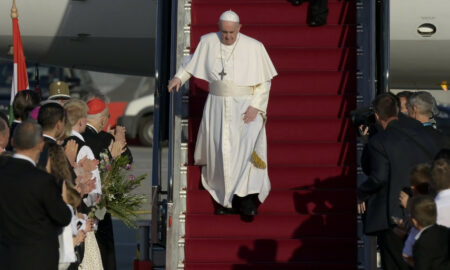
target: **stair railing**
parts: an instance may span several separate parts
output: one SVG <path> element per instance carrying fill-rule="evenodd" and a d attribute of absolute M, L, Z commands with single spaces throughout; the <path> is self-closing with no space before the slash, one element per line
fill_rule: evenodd
<path fill-rule="evenodd" d="M 166 245 L 166 269 L 184 269 L 184 248 L 186 200 L 187 176 L 187 133 L 188 123 L 186 119 L 188 112 L 187 107 L 188 95 L 187 97 L 189 83 L 186 83 L 178 93 L 174 92 L 170 94 L 169 141 L 167 199 L 167 214 L 165 231 L 166 235 L 165 243 Z M 181 1 L 173 0 L 166 2 L 171 2 L 171 24 L 170 33 L 171 37 L 170 46 L 170 58 L 170 79 L 175 73 L 177 68 L 181 63 L 184 57 L 189 54 L 190 50 L 190 1 L 186 0 Z M 162 2 L 166 0 L 158 0 Z"/>
<path fill-rule="evenodd" d="M 155 102 L 153 115 L 154 119 L 153 154 L 152 155 L 152 189 L 151 193 L 152 207 L 150 247 L 144 246 L 140 248 L 142 258 L 148 257 L 145 251 L 150 250 L 150 259 L 154 261 L 155 250 L 164 248 L 166 235 L 165 230 L 166 213 L 167 206 L 164 202 L 166 201 L 164 197 L 168 192 L 162 189 L 166 186 L 161 179 L 162 167 L 162 141 L 167 140 L 170 127 L 169 123 L 169 95 L 167 91 L 167 84 L 170 74 L 170 64 L 168 60 L 170 57 L 170 48 L 168 45 L 171 39 L 170 35 L 171 15 L 170 17 L 171 7 L 170 2 L 162 0 L 158 0 L 157 4 L 156 21 L 155 60 Z M 141 239 L 143 243 L 147 239 Z"/>
<path fill-rule="evenodd" d="M 376 45 L 377 81 L 377 94 L 386 93 L 390 91 L 389 75 L 390 75 L 390 0 L 376 0 Z"/>
<path fill-rule="evenodd" d="M 357 108 L 370 107 L 372 101 L 376 95 L 389 91 L 389 80 L 390 34 L 390 4 L 389 0 L 378 0 L 374 1 L 358 0 L 356 4 L 357 8 Z M 357 217 L 358 254 L 358 269 L 377 269 L 377 246 L 375 237 L 364 235 L 363 230 L 363 225 L 361 215 Z M 364 146 L 362 140 L 358 137 L 357 146 L 357 185 L 366 180 L 367 176 L 363 172 L 361 166 L 361 155 Z"/>

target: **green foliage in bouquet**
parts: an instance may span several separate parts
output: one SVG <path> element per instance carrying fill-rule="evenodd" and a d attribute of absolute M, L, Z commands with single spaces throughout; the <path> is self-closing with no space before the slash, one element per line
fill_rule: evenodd
<path fill-rule="evenodd" d="M 132 191 L 141 185 L 142 181 L 146 178 L 146 173 L 137 177 L 129 173 L 130 165 L 128 156 L 120 156 L 110 160 L 105 152 L 100 155 L 100 161 L 99 168 L 102 186 L 102 196 L 99 203 L 91 211 L 97 218 L 102 219 L 106 211 L 107 211 L 113 216 L 119 219 L 129 227 L 135 227 L 134 221 L 136 218 L 136 212 L 146 200 L 144 195 L 131 194 Z"/>

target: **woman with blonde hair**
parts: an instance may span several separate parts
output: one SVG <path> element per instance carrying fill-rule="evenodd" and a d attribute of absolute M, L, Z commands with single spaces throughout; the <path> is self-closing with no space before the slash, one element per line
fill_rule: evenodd
<path fill-rule="evenodd" d="M 48 158 L 46 166 L 46 170 L 55 177 L 62 189 L 62 195 L 64 200 L 72 212 L 72 220 L 71 224 L 64 228 L 63 232 L 60 236 L 60 262 L 59 269 L 63 270 L 68 269 L 78 269 L 81 262 L 84 266 L 84 269 L 90 269 L 85 266 L 94 266 L 98 268 L 91 269 L 102 269 L 97 266 L 101 264 L 100 252 L 92 232 L 93 221 L 76 212 L 76 210 L 82 202 L 81 196 L 72 177 L 66 158 L 65 153 L 63 148 L 55 143 L 48 146 Z M 84 240 L 91 232 L 90 241 Z M 83 242 L 85 242 L 83 247 Z"/>

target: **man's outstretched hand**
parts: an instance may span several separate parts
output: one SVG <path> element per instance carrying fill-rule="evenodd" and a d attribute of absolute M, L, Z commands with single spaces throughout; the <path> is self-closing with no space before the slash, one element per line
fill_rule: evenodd
<path fill-rule="evenodd" d="M 180 87 L 181 87 L 181 80 L 177 77 L 173 77 L 169 82 L 168 87 L 168 91 L 171 92 L 172 92 L 175 87 L 175 91 L 178 92 Z"/>
<path fill-rule="evenodd" d="M 244 114 L 244 115 L 243 119 L 245 123 L 248 123 L 254 120 L 256 117 L 259 111 L 259 110 L 251 106 L 250 105 Z"/>

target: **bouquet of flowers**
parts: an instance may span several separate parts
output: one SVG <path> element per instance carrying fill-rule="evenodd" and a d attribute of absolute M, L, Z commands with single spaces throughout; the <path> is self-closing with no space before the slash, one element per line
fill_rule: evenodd
<path fill-rule="evenodd" d="M 92 208 L 90 215 L 92 217 L 94 216 L 101 220 L 102 220 L 106 212 L 119 219 L 130 227 L 136 227 L 133 222 L 136 217 L 135 211 L 139 209 L 142 203 L 146 200 L 144 195 L 131 194 L 132 191 L 141 185 L 141 182 L 145 179 L 146 174 L 136 177 L 128 172 L 131 168 L 128 156 L 119 156 L 114 159 L 109 159 L 108 154 L 105 152 L 100 154 L 100 161 L 99 168 L 102 186 L 102 195 L 100 200 L 97 205 Z"/>

